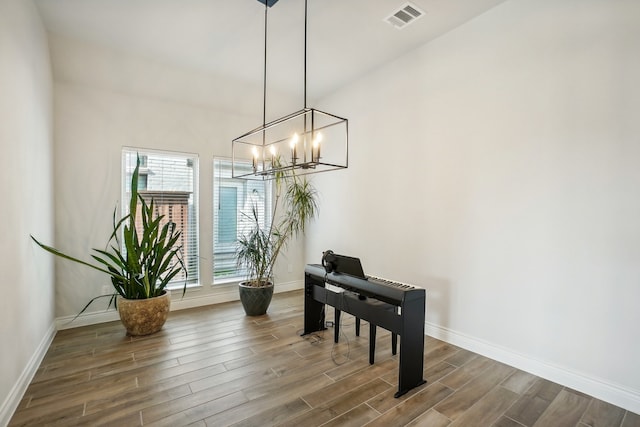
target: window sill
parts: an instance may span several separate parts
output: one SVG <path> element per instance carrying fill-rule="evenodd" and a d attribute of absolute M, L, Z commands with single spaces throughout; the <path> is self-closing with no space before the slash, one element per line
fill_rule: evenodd
<path fill-rule="evenodd" d="M 180 291 L 181 292 L 183 288 L 183 285 L 169 285 L 168 284 L 167 289 L 172 292 L 176 291 Z M 198 289 L 203 287 L 200 283 L 196 282 L 197 283 L 190 283 L 186 285 L 186 289 L 188 290 L 193 289 Z"/>
<path fill-rule="evenodd" d="M 220 286 L 236 284 L 246 280 L 245 278 L 239 277 L 234 277 L 230 278 L 226 278 L 217 280 L 211 285 L 214 286 Z"/>

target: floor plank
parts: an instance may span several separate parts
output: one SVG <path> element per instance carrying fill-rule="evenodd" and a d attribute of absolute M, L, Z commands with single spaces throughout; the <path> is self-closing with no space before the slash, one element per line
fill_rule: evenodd
<path fill-rule="evenodd" d="M 623 409 L 597 399 L 592 399 L 587 409 L 582 417 L 581 422 L 586 425 L 592 427 L 601 427 L 620 426 L 626 411 Z"/>
<path fill-rule="evenodd" d="M 448 426 L 452 422 L 448 418 L 436 411 L 432 409 L 430 409 L 406 425 L 409 427 L 444 427 Z"/>
<path fill-rule="evenodd" d="M 464 427 L 489 426 L 499 419 L 502 415 L 511 405 L 517 399 L 518 395 L 512 391 L 498 385 L 485 395 L 468 410 L 466 411 L 451 424 L 452 427 Z"/>
<path fill-rule="evenodd" d="M 371 426 L 377 426 L 384 427 L 394 425 L 403 425 L 407 424 L 425 412 L 432 408 L 452 393 L 454 392 L 439 382 L 435 382 L 422 390 L 418 393 L 389 410 L 371 422 Z"/>
<path fill-rule="evenodd" d="M 436 406 L 435 409 L 452 420 L 455 420 L 471 407 L 492 389 L 515 371 L 513 368 L 498 362 L 492 361 L 492 365 L 487 368 L 482 375 L 478 376 L 464 385 L 444 401 Z"/>
<path fill-rule="evenodd" d="M 540 378 L 538 378 L 525 394 L 520 397 L 509 410 L 507 410 L 505 415 L 511 419 L 514 420 L 527 427 L 533 426 L 533 425 L 556 397 L 562 389 L 562 386 Z"/>
<path fill-rule="evenodd" d="M 353 409 L 360 406 L 370 398 L 393 387 L 377 377 L 376 379 L 355 387 L 348 392 L 334 398 L 295 418 L 287 422 L 282 424 L 282 426 L 301 427 L 307 426 L 312 427 L 332 420 L 337 417 L 341 417 Z M 376 410 L 376 416 L 380 414 Z"/>
<path fill-rule="evenodd" d="M 308 412 L 311 409 L 309 405 L 300 398 L 297 398 L 292 401 L 284 403 L 284 404 L 271 407 L 252 416 L 242 420 L 239 422 L 232 425 L 235 427 L 248 427 L 255 426 L 278 425 L 282 425 L 287 420 L 295 417 L 300 414 Z"/>
<path fill-rule="evenodd" d="M 589 398 L 572 392 L 564 388 L 553 401 L 534 425 L 534 427 L 573 427 L 578 423 L 588 406 L 589 402 Z"/>
<path fill-rule="evenodd" d="M 523 425 L 514 420 L 503 415 L 491 426 L 494 427 L 523 427 Z"/>
<path fill-rule="evenodd" d="M 627 411 L 623 420 L 621 427 L 640 427 L 640 415 Z"/>

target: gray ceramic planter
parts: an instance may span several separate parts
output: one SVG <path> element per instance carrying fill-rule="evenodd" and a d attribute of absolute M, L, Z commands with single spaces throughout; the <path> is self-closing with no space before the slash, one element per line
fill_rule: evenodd
<path fill-rule="evenodd" d="M 266 313 L 271 301 L 273 295 L 274 287 L 273 283 L 269 283 L 267 286 L 259 287 L 250 286 L 246 284 L 248 282 L 241 282 L 239 285 L 239 293 L 242 304 L 246 314 L 249 316 L 256 316 L 263 315 Z"/>

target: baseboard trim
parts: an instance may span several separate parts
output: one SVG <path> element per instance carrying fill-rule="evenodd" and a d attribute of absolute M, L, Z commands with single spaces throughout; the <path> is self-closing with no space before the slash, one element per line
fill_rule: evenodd
<path fill-rule="evenodd" d="M 425 333 L 430 336 L 474 352 L 522 370 L 562 385 L 587 394 L 635 413 L 640 413 L 640 391 L 631 389 L 597 378 L 559 366 L 532 358 L 514 351 L 474 337 L 425 321 Z"/>
<path fill-rule="evenodd" d="M 56 324 L 52 323 L 32 356 L 8 395 L 0 407 L 0 426 L 7 426 L 11 418 L 15 412 L 23 396 L 36 373 L 56 334 Z"/>
<path fill-rule="evenodd" d="M 172 292 L 171 311 L 181 310 L 234 301 L 239 301 L 239 296 L 238 289 L 236 284 L 220 285 L 215 292 L 202 295 L 197 295 L 200 293 L 196 288 L 188 290 L 193 294 L 190 296 L 180 297 L 181 292 Z M 60 317 L 56 319 L 56 324 L 57 330 L 69 329 L 84 326 L 109 322 L 119 320 L 119 316 L 116 310 L 112 308 L 101 312 L 96 312 L 84 313 L 78 316 L 70 316 Z M 275 286 L 274 293 L 279 293 L 302 289 L 304 286 L 303 280 L 299 280 L 283 283 L 279 283 Z"/>

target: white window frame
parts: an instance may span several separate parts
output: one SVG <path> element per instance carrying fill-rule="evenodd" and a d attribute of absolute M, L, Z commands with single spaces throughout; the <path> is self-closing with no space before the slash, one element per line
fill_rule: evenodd
<path fill-rule="evenodd" d="M 220 275 L 216 273 L 216 258 L 226 257 L 227 266 L 229 262 L 228 258 L 236 251 L 237 243 L 223 243 L 217 242 L 218 231 L 217 227 L 218 217 L 219 191 L 221 180 L 227 186 L 238 188 L 237 211 L 237 233 L 240 233 L 243 223 L 247 223 L 248 219 L 244 219 L 242 212 L 244 209 L 240 206 L 246 206 L 249 185 L 253 186 L 264 185 L 263 193 L 265 201 L 263 208 L 264 221 L 267 225 L 272 219 L 272 181 L 261 181 L 240 179 L 231 177 L 231 169 L 232 159 L 223 157 L 215 157 L 213 168 L 213 231 L 212 235 L 213 253 L 213 261 L 212 265 L 213 279 L 213 284 L 217 285 L 241 281 L 246 279 L 246 272 L 241 269 L 236 268 L 233 274 L 225 275 Z M 245 166 L 249 169 L 251 168 L 251 161 L 247 161 Z M 221 252 L 220 247 L 224 246 L 225 250 Z M 235 266 L 235 256 L 233 256 L 233 261 Z M 236 165 L 239 163 L 236 159 Z"/>
<path fill-rule="evenodd" d="M 191 160 L 193 170 L 190 183 L 184 191 L 190 191 L 189 209 L 188 216 L 190 222 L 188 226 L 188 259 L 183 259 L 188 270 L 187 286 L 198 286 L 200 281 L 199 249 L 199 154 L 164 150 L 160 150 L 137 147 L 123 147 L 121 158 L 122 165 L 121 174 L 122 183 L 121 188 L 121 207 L 122 215 L 127 215 L 129 210 L 129 199 L 131 178 L 136 160 L 136 153 L 146 156 L 146 163 L 139 169 L 149 177 L 149 173 L 154 174 L 154 158 L 166 158 L 183 159 L 187 162 Z M 184 279 L 176 279 L 169 282 L 168 289 L 181 289 L 184 285 Z M 154 183 L 147 178 L 147 186 L 149 191 L 172 191 L 160 188 L 154 188 Z"/>

